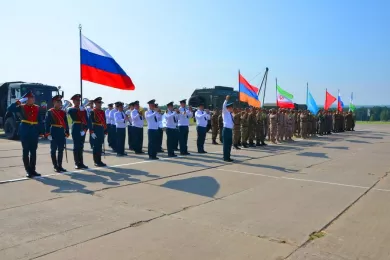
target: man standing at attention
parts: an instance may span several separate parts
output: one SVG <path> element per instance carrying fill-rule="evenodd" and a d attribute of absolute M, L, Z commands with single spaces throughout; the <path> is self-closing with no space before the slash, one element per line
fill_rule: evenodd
<path fill-rule="evenodd" d="M 187 142 L 188 144 L 189 125 L 189 121 L 191 117 L 192 119 L 192 109 L 190 106 L 187 110 L 186 105 L 186 99 L 180 101 L 180 106 L 179 111 L 180 113 L 178 117 L 179 137 L 180 154 L 183 155 L 189 155 L 188 151 Z"/>
<path fill-rule="evenodd" d="M 207 153 L 204 149 L 204 145 L 206 136 L 207 128 L 207 124 L 210 119 L 209 111 L 208 110 L 204 111 L 204 104 L 199 104 L 199 109 L 196 111 L 195 115 L 197 126 L 197 135 L 198 133 L 197 140 L 197 145 L 198 153 Z"/>
<path fill-rule="evenodd" d="M 161 115 L 158 111 L 155 104 L 155 100 L 153 99 L 148 102 L 149 108 L 145 115 L 148 125 L 148 151 L 149 159 L 154 160 L 160 159 L 157 156 L 157 152 L 160 150 L 161 146 L 159 142 L 159 134 L 158 130 L 159 126 L 159 119 Z"/>
<path fill-rule="evenodd" d="M 223 132 L 222 136 L 223 140 L 223 160 L 227 162 L 232 162 L 231 156 L 232 138 L 232 131 L 234 123 L 233 118 L 232 111 L 233 113 L 233 103 L 228 103 L 230 96 L 226 96 L 226 100 L 224 101 L 222 109 L 223 125 Z"/>

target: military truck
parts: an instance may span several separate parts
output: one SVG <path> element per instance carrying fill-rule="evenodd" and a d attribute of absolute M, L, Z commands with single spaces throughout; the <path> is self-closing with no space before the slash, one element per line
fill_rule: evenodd
<path fill-rule="evenodd" d="M 232 87 L 216 86 L 214 88 L 210 88 L 196 89 L 191 96 L 188 103 L 193 107 L 198 107 L 200 103 L 203 103 L 205 108 L 213 109 L 218 108 L 216 109 L 221 109 L 227 95 L 230 95 L 230 101 L 236 103 L 233 105 L 238 106 L 240 102 L 238 100 L 238 91 L 235 91 Z"/>
<path fill-rule="evenodd" d="M 60 87 L 58 87 L 37 83 L 28 83 L 20 81 L 0 83 L 0 124 L 4 129 L 5 134 L 8 139 L 17 139 L 18 135 L 18 129 L 20 121 L 20 116 L 16 113 L 12 113 L 7 111 L 7 107 L 11 104 L 15 102 L 19 99 L 30 90 L 35 96 L 35 103 L 40 106 L 39 113 L 40 111 L 40 116 L 43 122 L 47 110 L 53 106 L 51 101 L 53 96 L 61 94 L 63 96 L 64 92 L 62 90 L 60 94 Z M 42 129 L 43 131 L 43 125 L 41 125 Z"/>

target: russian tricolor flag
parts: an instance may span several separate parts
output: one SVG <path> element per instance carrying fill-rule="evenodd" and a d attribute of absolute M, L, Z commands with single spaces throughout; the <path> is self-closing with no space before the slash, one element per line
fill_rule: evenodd
<path fill-rule="evenodd" d="M 339 90 L 338 93 L 338 111 L 341 112 L 343 111 L 344 105 L 342 100 L 341 99 L 341 95 Z"/>
<path fill-rule="evenodd" d="M 84 80 L 118 89 L 127 90 L 134 90 L 135 87 L 130 77 L 126 73 L 113 58 L 112 56 L 99 46 L 95 43 L 86 37 L 81 34 L 81 49 L 80 53 L 81 59 L 81 76 L 82 80 Z"/>

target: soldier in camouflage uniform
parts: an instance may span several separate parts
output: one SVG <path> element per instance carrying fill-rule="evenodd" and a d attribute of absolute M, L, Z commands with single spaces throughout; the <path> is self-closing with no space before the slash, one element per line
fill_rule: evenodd
<path fill-rule="evenodd" d="M 246 108 L 245 111 L 242 111 L 241 118 L 241 143 L 243 147 L 247 148 L 248 146 L 248 142 L 247 142 L 249 137 L 248 126 L 249 108 Z"/>
<path fill-rule="evenodd" d="M 312 116 L 311 112 L 308 112 L 307 114 L 306 129 L 306 136 L 309 137 L 311 136 L 312 128 Z"/>
<path fill-rule="evenodd" d="M 249 114 L 248 124 L 249 140 L 249 147 L 254 147 L 256 146 L 254 142 L 256 135 L 256 109 L 253 107 L 252 107 Z"/>
<path fill-rule="evenodd" d="M 319 111 L 318 122 L 319 129 L 318 132 L 321 137 L 326 131 L 327 124 L 326 121 L 326 115 L 325 117 L 323 113 L 321 110 Z"/>
<path fill-rule="evenodd" d="M 222 144 L 223 142 L 222 134 L 223 128 L 223 120 L 222 113 L 223 112 L 219 111 L 218 121 L 219 131 L 219 139 Z"/>
<path fill-rule="evenodd" d="M 293 132 L 294 118 L 293 112 L 290 109 L 286 114 L 287 117 L 286 118 L 287 131 L 286 138 L 287 138 L 286 140 L 292 141 Z"/>
<path fill-rule="evenodd" d="M 285 121 L 284 123 L 285 116 L 284 118 L 283 108 L 282 110 L 281 108 L 277 114 L 277 141 L 280 142 L 283 140 L 284 133 L 284 129 Z"/>
<path fill-rule="evenodd" d="M 235 108 L 234 111 L 233 122 L 234 120 L 233 133 L 233 144 L 234 148 L 238 150 L 242 148 L 239 147 L 240 143 L 241 137 L 241 113 L 238 108 Z"/>
<path fill-rule="evenodd" d="M 286 140 L 287 141 L 289 137 L 289 131 L 288 124 L 287 120 L 288 122 L 289 111 L 290 110 L 286 109 L 283 111 L 284 115 L 284 123 L 285 121 L 284 128 L 284 140 Z"/>
<path fill-rule="evenodd" d="M 213 114 L 211 118 L 212 135 L 212 144 L 217 145 L 216 138 L 217 138 L 219 126 L 218 125 L 218 120 L 219 114 L 217 109 L 215 109 Z"/>
<path fill-rule="evenodd" d="M 307 113 L 306 111 L 302 111 L 300 115 L 300 123 L 301 137 L 304 139 L 308 138 L 307 137 L 307 119 L 308 121 Z"/>
<path fill-rule="evenodd" d="M 270 133 L 270 138 L 272 143 L 276 144 L 277 129 L 277 125 L 278 115 L 276 111 L 277 110 L 272 109 L 269 115 L 269 119 L 270 123 L 269 125 Z"/>
<path fill-rule="evenodd" d="M 272 113 L 271 109 L 270 111 L 269 109 L 267 112 L 267 126 L 266 130 L 267 128 L 267 134 L 265 135 L 268 135 L 268 141 L 271 141 L 271 137 L 270 132 L 271 134 L 270 127 L 270 116 Z"/>
<path fill-rule="evenodd" d="M 256 116 L 256 146 L 259 146 L 266 145 L 264 141 L 265 139 L 266 128 L 267 122 L 267 116 L 265 112 L 260 109 L 258 109 Z"/>
<path fill-rule="evenodd" d="M 297 137 L 301 137 L 301 126 L 300 117 L 302 112 L 300 111 L 302 110 L 298 110 L 297 117 Z"/>
<path fill-rule="evenodd" d="M 318 117 L 317 116 L 313 114 L 312 117 L 313 115 L 312 122 L 312 136 L 316 136 L 318 130 L 317 129 L 318 123 L 317 125 L 318 119 Z"/>

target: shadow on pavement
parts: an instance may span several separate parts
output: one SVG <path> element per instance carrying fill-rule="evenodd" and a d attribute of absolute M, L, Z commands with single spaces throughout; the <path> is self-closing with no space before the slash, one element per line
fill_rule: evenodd
<path fill-rule="evenodd" d="M 35 181 L 40 182 L 45 185 L 56 187 L 58 187 L 50 192 L 55 193 L 76 193 L 93 194 L 94 192 L 90 190 L 86 189 L 86 186 L 82 184 L 73 181 L 67 180 L 62 180 L 54 179 L 49 177 L 45 177 L 43 178 L 34 178 Z"/>
<path fill-rule="evenodd" d="M 335 149 L 344 150 L 348 150 L 349 148 L 345 146 L 326 146 L 328 147 L 324 147 L 322 148 Z"/>
<path fill-rule="evenodd" d="M 275 170 L 287 173 L 296 173 L 300 171 L 298 170 L 285 168 L 285 167 L 276 166 L 260 164 L 246 164 L 245 166 L 257 167 L 262 168 Z"/>
<path fill-rule="evenodd" d="M 371 144 L 373 143 L 361 140 L 352 140 L 349 139 L 345 140 L 345 141 L 353 143 L 366 144 Z"/>
<path fill-rule="evenodd" d="M 169 181 L 159 186 L 189 193 L 190 193 L 207 197 L 213 197 L 217 193 L 220 188 L 219 184 L 214 178 L 207 176 L 202 176 L 198 177 L 194 177 L 180 180 L 173 180 Z"/>
<path fill-rule="evenodd" d="M 302 152 L 304 153 L 299 153 L 296 155 L 301 156 L 315 157 L 318 158 L 329 158 L 326 154 L 326 153 L 310 152 Z"/>

